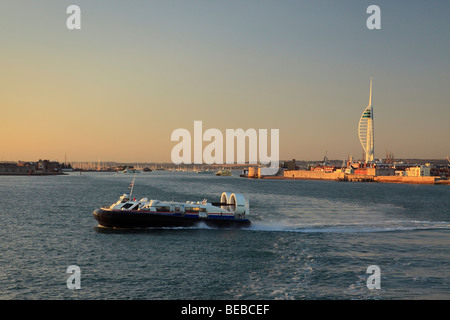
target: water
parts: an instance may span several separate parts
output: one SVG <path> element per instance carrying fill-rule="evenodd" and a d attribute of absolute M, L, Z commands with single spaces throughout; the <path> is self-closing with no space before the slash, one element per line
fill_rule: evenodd
<path fill-rule="evenodd" d="M 239 178 L 236 172 L 231 177 L 156 171 L 137 175 L 134 192 L 135 197 L 179 201 L 207 199 L 217 201 L 223 191 L 242 193 L 250 199 L 252 227 L 244 230 L 223 230 L 200 226 L 192 228 L 151 229 L 142 231 L 112 230 L 98 227 L 91 212 L 101 205 L 113 203 L 122 193 L 127 191 L 133 176 L 114 173 L 74 173 L 64 176 L 30 177 L 0 177 L 0 299 L 237 299 L 450 299 L 450 188 L 446 186 L 332 182 L 322 181 L 254 180 Z M 67 268 L 72 264 L 81 268 L 81 290 L 67 289 Z M 380 289 L 367 289 L 367 267 L 376 264 L 381 270 Z"/>

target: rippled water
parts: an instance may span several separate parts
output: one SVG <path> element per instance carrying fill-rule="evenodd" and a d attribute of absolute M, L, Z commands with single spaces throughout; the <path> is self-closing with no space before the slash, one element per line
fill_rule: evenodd
<path fill-rule="evenodd" d="M 200 226 L 193 228 L 152 229 L 141 231 L 112 230 L 98 227 L 91 212 L 101 205 L 115 202 L 122 193 L 127 191 L 133 176 L 113 173 L 72 173 L 66 176 L 44 177 L 0 177 L 0 250 L 0 299 L 450 299 L 450 190 L 448 186 L 306 181 L 254 180 L 239 178 L 236 172 L 231 177 L 156 171 L 137 175 L 134 192 L 136 197 L 177 201 L 218 200 L 223 191 L 242 193 L 250 199 L 252 227 L 244 230 L 220 230 Z M 65 283 L 69 276 L 66 270 L 72 264 L 81 268 L 81 290 L 70 290 Z M 381 289 L 368 290 L 366 268 L 376 264 L 381 270 Z"/>

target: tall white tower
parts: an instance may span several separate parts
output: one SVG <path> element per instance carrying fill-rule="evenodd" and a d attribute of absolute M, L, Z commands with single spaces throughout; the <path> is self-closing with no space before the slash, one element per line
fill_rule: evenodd
<path fill-rule="evenodd" d="M 359 124 L 358 130 L 360 142 L 364 150 L 365 154 L 365 163 L 373 162 L 374 158 L 374 128 L 373 117 L 372 94 L 372 78 L 370 78 L 370 85 L 369 104 L 363 113 L 360 119 Z"/>

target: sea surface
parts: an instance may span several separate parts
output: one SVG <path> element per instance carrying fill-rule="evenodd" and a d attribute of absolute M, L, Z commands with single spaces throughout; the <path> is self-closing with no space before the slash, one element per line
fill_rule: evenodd
<path fill-rule="evenodd" d="M 265 299 L 306 299 L 450 299 L 450 186 L 339 182 L 328 181 L 244 179 L 235 171 L 231 177 L 183 172 L 155 171 L 137 174 L 133 194 L 137 198 L 183 201 L 218 200 L 223 191 L 240 193 L 249 198 L 252 226 L 241 230 L 209 228 L 201 225 L 193 228 L 150 229 L 137 231 L 106 229 L 98 226 L 92 215 L 93 209 L 115 202 L 122 193 L 127 192 L 134 175 L 112 173 L 72 173 L 62 176 L 0 176 L 0 299 L 34 300 L 63 299 L 143 299 L 147 300 L 168 299 L 234 300 Z M 80 289 L 68 289 L 67 282 L 71 274 L 66 271 L 71 264 L 80 267 Z M 366 270 L 372 265 L 379 266 L 378 289 L 368 289 L 367 281 L 372 274 Z"/>

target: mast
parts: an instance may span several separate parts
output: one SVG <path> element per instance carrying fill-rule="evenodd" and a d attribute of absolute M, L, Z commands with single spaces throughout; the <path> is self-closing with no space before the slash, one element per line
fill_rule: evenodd
<path fill-rule="evenodd" d="M 134 186 L 135 179 L 136 175 L 135 175 L 131 183 L 129 189 L 130 187 L 130 199 L 132 198 L 132 194 Z"/>

